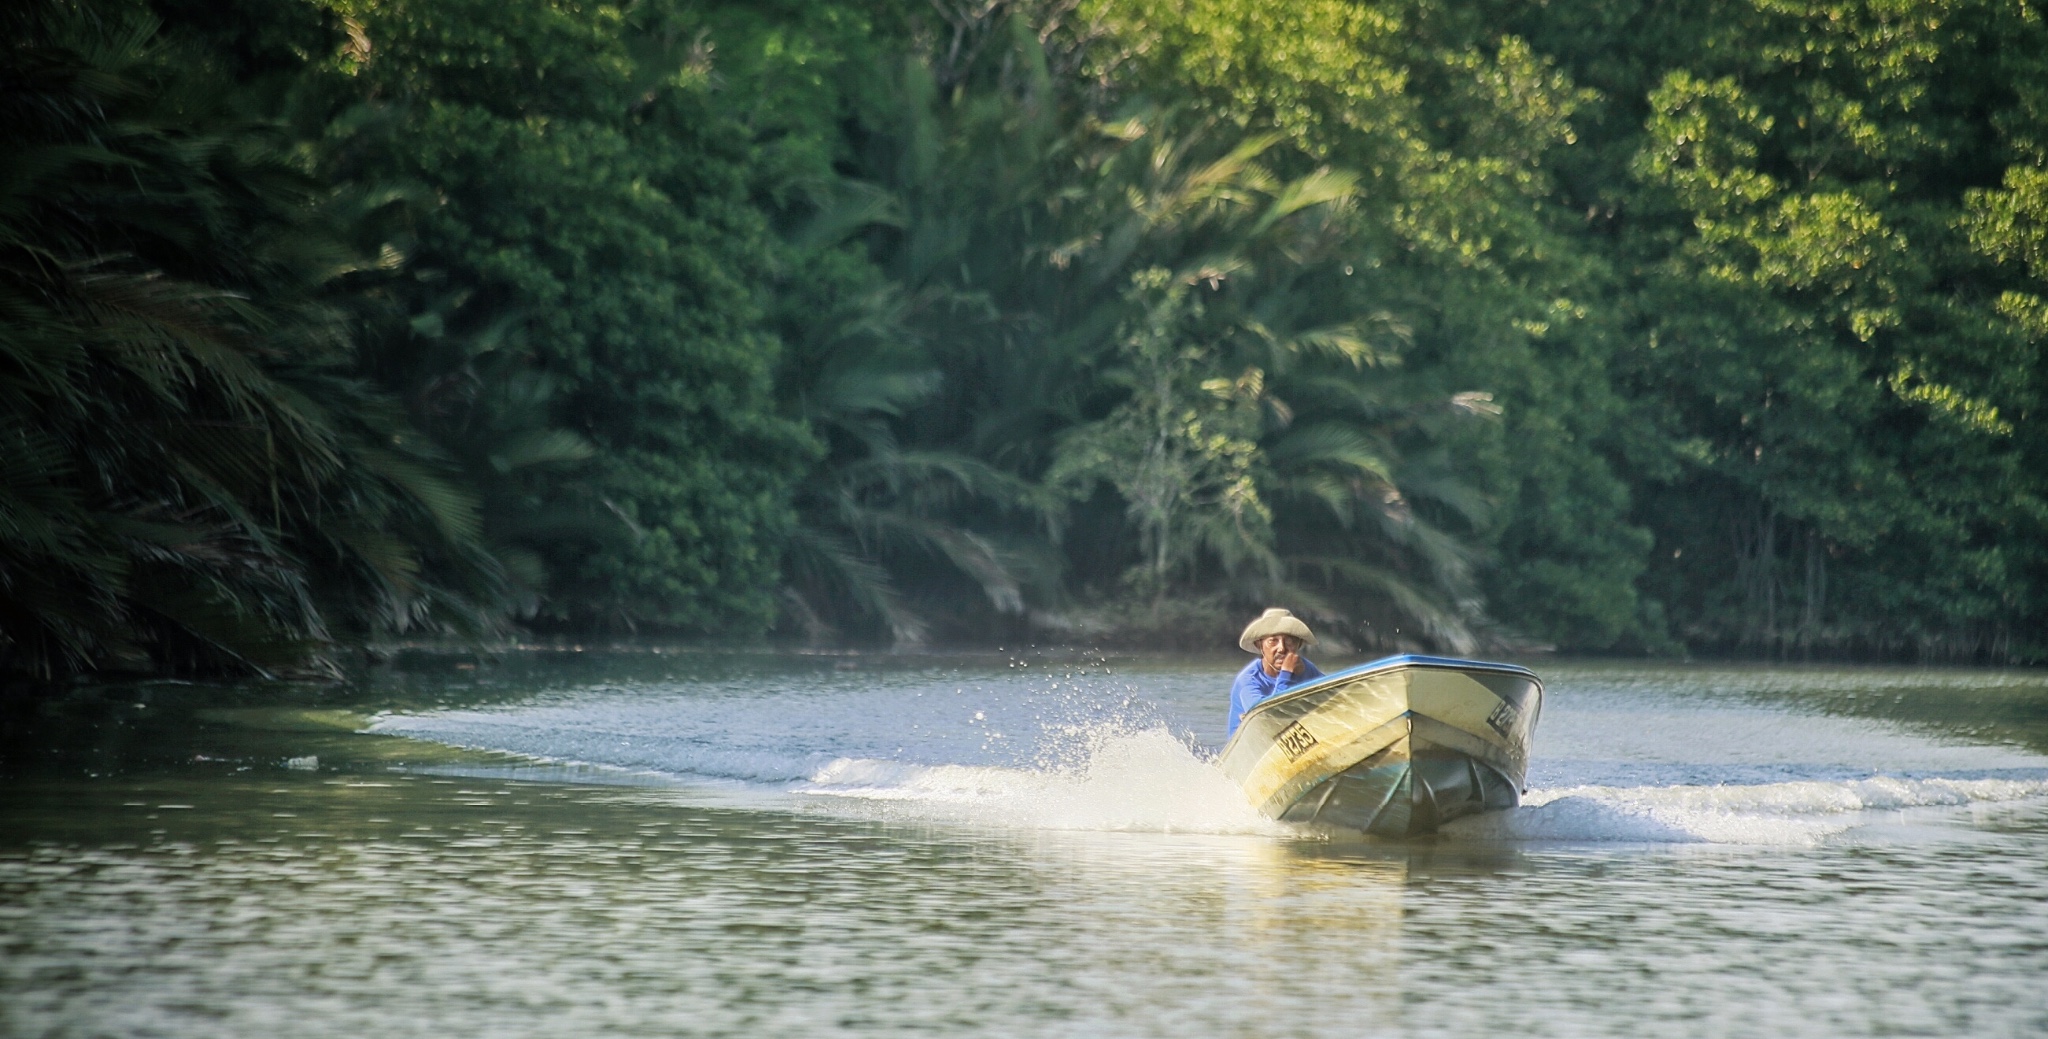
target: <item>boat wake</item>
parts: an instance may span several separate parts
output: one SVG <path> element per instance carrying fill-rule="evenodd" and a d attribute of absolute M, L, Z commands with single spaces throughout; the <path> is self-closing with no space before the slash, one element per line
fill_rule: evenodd
<path fill-rule="evenodd" d="M 531 768 L 488 768 L 494 776 L 545 781 L 706 783 L 754 790 L 760 797 L 796 798 L 799 807 L 883 818 L 1031 829 L 1282 835 L 1292 831 L 1258 813 L 1230 780 L 1166 725 L 1102 719 L 1048 725 L 1013 749 L 1004 748 L 1005 735 L 978 731 L 944 743 L 929 739 L 923 749 L 950 751 L 953 761 L 920 761 L 893 756 L 884 741 L 867 741 L 866 754 L 834 755 L 821 749 L 829 740 L 737 739 L 684 724 L 668 711 L 607 705 L 603 710 L 549 707 L 507 711 L 455 711 L 379 717 L 369 730 L 470 749 L 519 755 L 535 763 Z"/>
<path fill-rule="evenodd" d="M 1514 841 L 1806 845 L 1870 822 L 1874 812 L 2023 800 L 2048 795 L 2048 779 L 1874 777 L 1849 780 L 1815 780 L 1746 785 L 1634 787 L 1582 786 L 1530 791 L 1520 809 L 1465 818 L 1444 826 L 1443 833 L 1458 839 Z"/>
<path fill-rule="evenodd" d="M 883 815 L 1038 829 L 1285 835 L 1290 829 L 1261 815 L 1247 803 L 1235 783 L 1163 727 L 1136 731 L 1107 727 L 1073 733 L 1080 750 L 1028 768 L 963 765 L 918 765 L 895 761 L 843 758 L 832 762 L 792 789 L 800 795 L 867 804 Z"/>

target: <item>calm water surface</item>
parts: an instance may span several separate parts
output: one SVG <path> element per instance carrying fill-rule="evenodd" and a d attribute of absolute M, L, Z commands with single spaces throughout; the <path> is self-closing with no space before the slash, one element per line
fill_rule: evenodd
<path fill-rule="evenodd" d="M 1233 662 L 641 655 L 518 658 L 471 669 L 426 662 L 350 693 L 156 686 L 86 692 L 10 722 L 0 794 L 0 1035 L 11 1037 L 759 1036 L 900 1033 L 1013 1036 L 2048 1036 L 2048 675 L 2040 672 L 1534 664 L 1550 685 L 1526 804 L 1412 843 L 1355 844 L 1306 838 L 1259 819 L 1205 761 L 1221 741 L 1223 694 Z"/>

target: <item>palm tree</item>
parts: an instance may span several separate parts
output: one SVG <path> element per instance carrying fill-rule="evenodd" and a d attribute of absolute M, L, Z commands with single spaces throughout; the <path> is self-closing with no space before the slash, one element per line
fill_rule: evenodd
<path fill-rule="evenodd" d="M 0 62 L 0 131 L 12 145 L 0 171 L 0 524 L 0 669 L 45 681 L 106 666 L 180 670 L 260 670 L 317 663 L 337 638 L 416 630 L 485 630 L 499 622 L 503 571 L 479 542 L 474 500 L 450 481 L 441 453 L 411 429 L 394 403 L 354 378 L 346 323 L 324 294 L 357 261 L 324 223 L 321 188 L 291 161 L 272 126 L 237 115 L 226 90 L 187 71 L 149 18 L 95 15 L 65 3 L 13 6 L 5 17 L 11 48 Z"/>
<path fill-rule="evenodd" d="M 931 623 L 904 596 L 903 577 L 937 567 L 973 583 L 997 614 L 1016 615 L 1024 611 L 1023 586 L 1032 579 L 1031 557 L 964 523 L 964 514 L 979 508 L 1029 513 L 1039 504 L 1030 483 L 963 452 L 942 447 L 905 447 L 897 429 L 910 411 L 934 397 L 943 379 L 912 324 L 911 311 L 936 304 L 933 294 L 882 281 L 836 299 L 812 300 L 790 285 L 783 290 L 803 303 L 785 324 L 785 359 L 779 381 L 786 408 L 809 427 L 820 442 L 820 458 L 796 493 L 798 523 L 789 540 L 783 601 L 790 617 L 814 642 L 851 627 L 879 624 L 896 645 L 916 645 L 928 638 Z M 871 184 L 849 179 L 834 185 L 789 240 L 798 272 L 850 247 L 851 238 L 876 227 L 904 227 L 899 200 Z"/>
<path fill-rule="evenodd" d="M 1040 487 L 1069 555 L 1100 542 L 1125 544 L 1126 580 L 1091 592 L 1074 584 L 1045 596 L 1042 605 L 1073 604 L 1072 595 L 1211 601 L 1220 610 L 1285 598 L 1339 623 L 1389 617 L 1448 647 L 1469 648 L 1478 611 L 1469 550 L 1430 517 L 1477 517 L 1481 504 L 1428 446 L 1426 415 L 1445 412 L 1444 401 L 1406 400 L 1392 374 L 1406 332 L 1345 263 L 1358 249 L 1354 177 L 1328 168 L 1276 173 L 1300 158 L 1276 152 L 1276 139 L 1197 122 L 1184 114 L 1135 101 L 1106 116 L 1059 95 L 1043 77 L 1043 62 L 1014 60 L 941 96 L 921 66 L 904 73 L 897 107 L 874 120 L 864 164 L 882 204 L 865 242 L 894 287 L 892 319 L 931 359 L 934 390 L 878 427 L 914 449 L 951 451 Z M 970 530 L 1019 532 L 984 515 L 962 515 Z M 1105 487 L 1123 507 L 1115 517 L 1094 507 Z M 1426 449 L 1406 460 L 1403 445 Z"/>

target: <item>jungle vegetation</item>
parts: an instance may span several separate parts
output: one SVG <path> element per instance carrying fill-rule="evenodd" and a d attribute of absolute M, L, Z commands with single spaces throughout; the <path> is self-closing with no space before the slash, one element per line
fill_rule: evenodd
<path fill-rule="evenodd" d="M 2048 25 L 2017 0 L 418 0 L 29 0 L 0 13 L 0 671 L 31 683 L 96 673 L 300 673 L 332 668 L 350 648 L 410 639 L 644 635 L 858 644 L 1217 645 L 1251 609 L 1289 604 L 1346 647 L 2026 662 L 2048 659 L 2048 385 Z"/>

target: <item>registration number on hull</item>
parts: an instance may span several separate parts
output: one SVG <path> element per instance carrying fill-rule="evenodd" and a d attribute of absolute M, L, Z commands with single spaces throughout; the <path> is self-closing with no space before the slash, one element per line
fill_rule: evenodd
<path fill-rule="evenodd" d="M 1511 737 L 1511 731 L 1520 718 L 1520 711 L 1510 702 L 1502 700 L 1486 720 L 1489 726 L 1506 739 Z"/>
<path fill-rule="evenodd" d="M 1280 732 L 1276 738 L 1276 742 L 1291 762 L 1297 761 L 1301 756 L 1318 743 L 1316 737 L 1297 720 Z"/>

